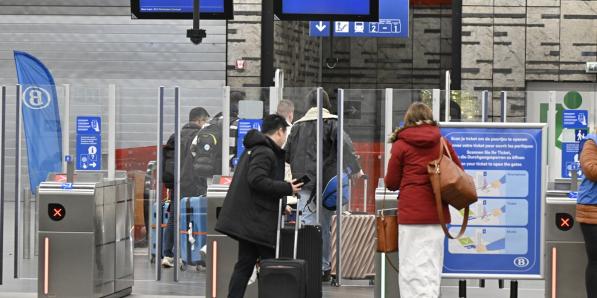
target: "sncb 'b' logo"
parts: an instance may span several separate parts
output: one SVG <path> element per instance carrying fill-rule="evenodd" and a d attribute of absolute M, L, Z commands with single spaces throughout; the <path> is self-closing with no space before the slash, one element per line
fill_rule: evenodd
<path fill-rule="evenodd" d="M 524 257 L 516 257 L 513 262 L 516 267 L 522 268 L 527 267 L 530 263 L 529 259 L 528 259 Z"/>
<path fill-rule="evenodd" d="M 25 89 L 23 93 L 23 102 L 28 108 L 33 109 L 43 109 L 49 106 L 52 99 L 49 92 L 43 88 L 34 86 L 32 86 Z"/>

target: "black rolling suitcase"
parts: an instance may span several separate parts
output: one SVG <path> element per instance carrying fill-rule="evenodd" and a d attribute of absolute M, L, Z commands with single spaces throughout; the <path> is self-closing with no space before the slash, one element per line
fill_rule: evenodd
<path fill-rule="evenodd" d="M 322 298 L 322 284 L 321 280 L 322 272 L 322 233 L 321 226 L 317 225 L 301 225 L 298 232 L 297 258 L 307 261 L 307 298 Z M 294 244 L 294 229 L 291 227 L 282 228 L 281 234 L 280 253 L 281 257 L 290 258 L 293 256 Z"/>
<path fill-rule="evenodd" d="M 276 259 L 270 259 L 262 260 L 260 264 L 259 282 L 258 286 L 259 298 L 277 298 L 281 297 L 290 298 L 304 298 L 308 297 L 306 292 L 307 290 L 307 262 L 301 259 L 297 259 L 297 244 L 300 221 L 300 215 L 297 214 L 296 224 L 294 230 L 294 246 L 292 259 L 280 258 L 280 244 L 282 220 L 281 218 L 282 210 L 282 200 L 280 200 L 280 204 L 277 234 Z"/>

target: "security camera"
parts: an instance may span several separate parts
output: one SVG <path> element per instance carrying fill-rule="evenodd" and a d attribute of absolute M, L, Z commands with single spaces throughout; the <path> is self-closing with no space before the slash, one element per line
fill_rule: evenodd
<path fill-rule="evenodd" d="M 187 38 L 189 38 L 193 44 L 197 45 L 201 43 L 204 37 L 205 39 L 206 35 L 206 31 L 203 29 L 188 29 L 187 32 Z"/>

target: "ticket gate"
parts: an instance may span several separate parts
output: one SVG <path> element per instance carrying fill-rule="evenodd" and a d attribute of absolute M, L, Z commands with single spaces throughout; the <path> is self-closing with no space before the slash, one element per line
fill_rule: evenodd
<path fill-rule="evenodd" d="M 376 271 L 375 280 L 375 298 L 400 297 L 398 282 L 398 273 L 393 269 L 388 261 L 389 258 L 394 266 L 398 267 L 398 252 L 386 254 L 380 253 L 376 253 L 376 260 L 375 267 Z M 376 213 L 383 212 L 386 214 L 394 214 L 397 210 L 397 202 L 398 192 L 393 192 L 388 190 L 383 187 L 383 180 L 380 178 L 380 187 L 376 188 L 375 196 L 376 204 Z"/>
<path fill-rule="evenodd" d="M 206 297 L 214 298 L 227 297 L 229 283 L 238 254 L 238 242 L 228 236 L 218 233 L 215 229 L 216 222 L 228 190 L 228 185 L 213 184 L 208 187 L 207 196 L 208 205 L 207 240 L 207 270 Z M 256 282 L 247 286 L 245 294 L 246 298 L 254 298 L 258 297 L 258 283 Z"/>
<path fill-rule="evenodd" d="M 117 172 L 115 179 L 107 179 L 107 172 L 76 172 L 74 182 L 56 182 L 62 174 L 50 174 L 48 181 L 41 183 L 39 187 L 39 246 L 38 269 L 38 297 L 123 297 L 132 293 L 133 279 L 133 249 L 132 234 L 134 208 L 131 184 L 126 177 L 126 172 Z"/>
<path fill-rule="evenodd" d="M 546 257 L 545 276 L 545 297 L 572 297 L 579 298 L 586 297 L 585 282 L 585 269 L 588 262 L 583 237 L 580 226 L 575 220 L 576 198 L 569 198 L 571 179 L 557 179 L 554 183 L 550 183 L 546 198 L 546 211 L 545 250 Z"/>

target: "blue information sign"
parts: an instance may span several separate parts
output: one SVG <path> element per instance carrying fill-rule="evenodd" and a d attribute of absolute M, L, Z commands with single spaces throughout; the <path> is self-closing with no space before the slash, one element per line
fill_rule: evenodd
<path fill-rule="evenodd" d="M 562 116 L 563 128 L 568 129 L 586 129 L 588 126 L 588 110 L 564 110 Z"/>
<path fill-rule="evenodd" d="M 243 142 L 246 135 L 250 130 L 254 129 L 261 130 L 262 119 L 240 119 L 238 123 L 237 140 L 237 148 L 236 157 L 233 161 L 234 167 L 238 163 L 238 159 L 240 158 L 243 153 L 245 149 Z"/>
<path fill-rule="evenodd" d="M 89 116 L 82 116 L 77 118 L 76 127 L 77 134 L 76 141 L 76 157 L 77 155 L 76 170 L 101 170 L 101 117 Z"/>
<path fill-rule="evenodd" d="M 184 12 L 193 13 L 193 0 L 139 0 L 139 7 L 141 12 L 168 13 Z M 200 0 L 200 11 L 203 13 L 223 13 L 225 8 L 225 0 Z"/>
<path fill-rule="evenodd" d="M 572 172 L 577 172 L 579 179 L 584 177 L 582 170 L 580 166 L 580 151 L 579 153 L 580 145 L 579 141 L 572 143 L 562 143 L 562 161 L 561 176 L 564 178 L 572 178 Z"/>
<path fill-rule="evenodd" d="M 379 14 L 379 22 L 358 22 L 338 21 L 333 23 L 333 29 L 330 25 L 330 22 L 314 21 L 310 21 L 310 36 L 315 37 L 328 37 L 333 30 L 334 36 L 341 37 L 390 37 L 407 38 L 409 35 L 409 0 L 379 0 L 380 11 Z"/>
<path fill-rule="evenodd" d="M 453 145 L 467 173 L 474 178 L 480 200 L 471 206 L 469 222 L 464 236 L 455 240 L 446 240 L 445 247 L 444 273 L 449 276 L 462 276 L 497 277 L 501 275 L 513 275 L 537 278 L 541 276 L 542 246 L 542 129 L 482 128 L 442 128 L 442 133 Z M 449 229 L 452 234 L 457 234 L 462 223 L 464 210 L 460 211 L 451 208 L 452 224 Z"/>

